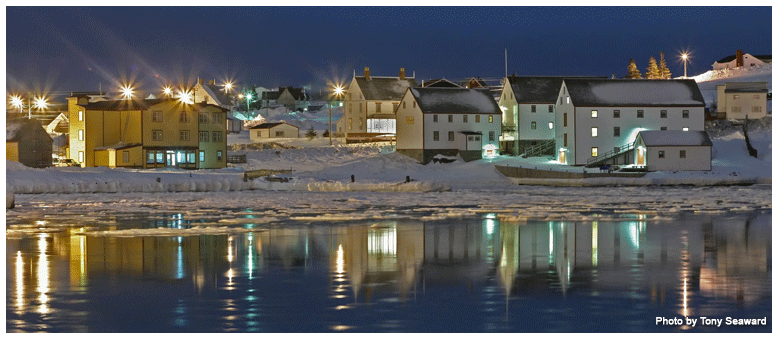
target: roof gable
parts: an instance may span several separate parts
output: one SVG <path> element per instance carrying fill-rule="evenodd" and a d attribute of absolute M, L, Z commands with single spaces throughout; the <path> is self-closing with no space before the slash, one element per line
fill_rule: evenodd
<path fill-rule="evenodd" d="M 48 135 L 38 121 L 34 119 L 28 119 L 25 118 L 21 119 L 11 119 L 6 122 L 6 134 L 7 142 L 17 142 L 21 140 L 26 134 L 31 133 L 36 129 L 40 129 L 44 134 Z"/>
<path fill-rule="evenodd" d="M 285 124 L 299 129 L 298 127 L 285 122 L 274 122 L 270 123 L 263 123 L 259 125 L 250 128 L 253 129 L 269 129 L 275 127 L 279 125 Z"/>
<path fill-rule="evenodd" d="M 208 95 L 216 101 L 218 106 L 231 106 L 232 104 L 230 99 L 224 91 L 224 90 L 217 85 L 213 84 L 200 84 L 205 91 Z"/>
<path fill-rule="evenodd" d="M 406 89 L 417 86 L 415 78 L 409 78 L 401 79 L 398 77 L 381 77 L 371 76 L 369 80 L 364 77 L 354 77 L 353 82 L 355 80 L 364 97 L 364 100 L 400 100 Z"/>
<path fill-rule="evenodd" d="M 490 91 L 486 89 L 444 88 L 415 87 L 408 90 L 417 102 L 422 113 L 478 113 L 501 114 L 501 110 L 492 96 Z"/>
<path fill-rule="evenodd" d="M 712 146 L 712 143 L 706 131 L 689 131 L 667 130 L 652 130 L 650 131 L 640 131 L 638 135 L 642 140 L 644 145 L 649 146 Z"/>
<path fill-rule="evenodd" d="M 695 81 L 691 79 L 675 80 L 613 79 L 566 79 L 564 81 L 573 105 L 589 107 L 595 106 L 608 107 L 631 106 L 645 107 L 652 106 L 705 106 L 704 99 Z"/>

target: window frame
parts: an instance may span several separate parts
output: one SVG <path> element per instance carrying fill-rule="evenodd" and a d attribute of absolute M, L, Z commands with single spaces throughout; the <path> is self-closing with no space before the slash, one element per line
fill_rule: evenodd
<path fill-rule="evenodd" d="M 620 110 L 613 110 L 613 118 L 620 118 Z"/>
<path fill-rule="evenodd" d="M 152 131 L 152 141 L 163 141 L 164 139 L 163 130 L 159 129 L 155 129 L 153 130 Z"/>

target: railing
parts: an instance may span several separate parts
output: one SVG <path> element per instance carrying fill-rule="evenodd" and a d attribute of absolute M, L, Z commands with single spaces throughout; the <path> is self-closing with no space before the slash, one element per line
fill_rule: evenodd
<path fill-rule="evenodd" d="M 246 155 L 244 154 L 240 155 L 227 155 L 226 160 L 227 163 L 246 163 Z"/>
<path fill-rule="evenodd" d="M 275 174 L 292 174 L 292 170 L 291 168 L 288 170 L 264 169 L 245 171 L 244 174 L 244 179 L 252 179 L 269 176 Z"/>
<path fill-rule="evenodd" d="M 612 150 L 593 158 L 590 158 L 587 162 L 586 167 L 592 167 L 596 166 L 596 164 L 600 162 L 621 154 L 629 151 L 635 148 L 635 142 L 627 144 L 621 146 L 617 149 Z"/>
<path fill-rule="evenodd" d="M 538 144 L 525 148 L 522 157 L 529 157 L 542 155 L 547 154 L 553 154 L 553 150 L 555 143 L 555 139 L 544 141 Z"/>

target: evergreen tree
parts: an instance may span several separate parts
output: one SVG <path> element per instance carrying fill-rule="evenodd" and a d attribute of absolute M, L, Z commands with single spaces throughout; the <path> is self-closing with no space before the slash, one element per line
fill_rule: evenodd
<path fill-rule="evenodd" d="M 671 73 L 668 67 L 667 67 L 663 52 L 660 52 L 660 61 L 659 68 L 662 80 L 663 79 L 671 79 L 672 74 Z"/>
<path fill-rule="evenodd" d="M 330 133 L 329 130 L 325 130 L 322 135 L 322 137 L 329 137 Z"/>
<path fill-rule="evenodd" d="M 649 61 L 649 65 L 647 69 L 646 75 L 646 79 L 659 79 L 661 78 L 661 74 L 657 65 L 655 58 L 651 56 Z"/>
<path fill-rule="evenodd" d="M 632 79 L 640 79 L 642 78 L 641 74 L 636 65 L 634 59 L 631 58 L 628 67 L 628 73 L 627 78 Z"/>
<path fill-rule="evenodd" d="M 317 135 L 317 134 L 315 131 L 313 126 L 311 126 L 309 130 L 306 132 L 306 136 L 309 140 L 313 140 Z"/>

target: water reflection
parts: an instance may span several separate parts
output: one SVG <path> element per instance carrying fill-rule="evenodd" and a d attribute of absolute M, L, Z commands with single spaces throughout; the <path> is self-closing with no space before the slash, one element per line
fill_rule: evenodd
<path fill-rule="evenodd" d="M 94 323 L 89 319 L 65 314 L 71 310 L 51 311 L 50 304 L 62 305 L 74 292 L 97 313 L 117 314 L 101 300 L 141 289 L 149 295 L 133 295 L 134 303 L 160 309 L 147 315 L 164 319 L 153 330 L 181 329 L 207 331 L 379 331 L 394 330 L 451 331 L 455 324 L 474 331 L 570 331 L 579 318 L 632 316 L 619 330 L 657 331 L 651 324 L 652 315 L 714 316 L 763 307 L 771 298 L 771 242 L 770 213 L 744 218 L 717 218 L 693 217 L 674 221 L 649 220 L 637 214 L 624 220 L 568 221 L 507 221 L 488 215 L 480 219 L 432 221 L 427 222 L 408 220 L 342 225 L 299 225 L 224 236 L 107 238 L 61 233 L 7 240 L 8 256 L 8 288 L 9 330 L 33 328 L 47 321 L 40 319 L 27 323 L 26 313 L 46 314 L 66 328 L 81 326 L 96 331 L 128 330 Z M 535 319 L 544 325 L 540 328 L 527 329 L 516 317 Z M 296 327 L 278 319 L 302 316 L 306 323 Z M 429 323 L 435 316 L 450 320 L 440 324 Z M 175 227 L 185 221 L 172 217 Z"/>

